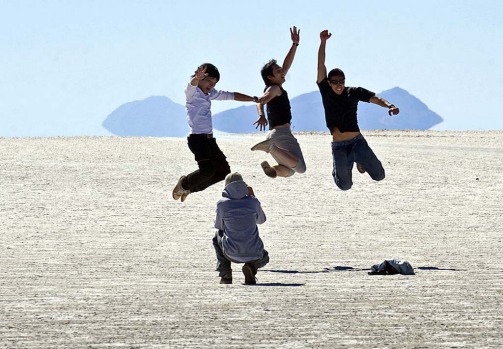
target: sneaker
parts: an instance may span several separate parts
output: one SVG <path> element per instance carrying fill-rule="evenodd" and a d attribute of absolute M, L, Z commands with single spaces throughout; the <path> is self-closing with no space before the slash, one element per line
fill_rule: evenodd
<path fill-rule="evenodd" d="M 358 171 L 358 172 L 362 173 L 362 174 L 366 172 L 365 168 L 361 164 L 357 163 L 356 166 L 356 167 Z"/>
<path fill-rule="evenodd" d="M 191 193 L 190 190 L 184 190 L 184 191 L 181 196 L 180 198 L 182 203 L 183 202 L 184 202 L 188 195 Z"/>
<path fill-rule="evenodd" d="M 261 166 L 263 170 L 266 175 L 272 178 L 275 178 L 277 175 L 276 170 L 272 167 L 269 165 L 267 161 L 265 161 L 261 163 Z"/>
<path fill-rule="evenodd" d="M 178 182 L 172 192 L 172 196 L 174 200 L 177 200 L 181 198 L 186 192 L 185 198 L 182 199 L 183 202 L 190 191 L 186 190 L 182 187 L 182 182 L 185 177 L 186 179 L 186 176 L 181 176 Z"/>
<path fill-rule="evenodd" d="M 265 152 L 269 154 L 270 148 L 274 145 L 274 141 L 271 137 L 270 139 L 265 139 L 267 140 L 258 143 L 251 148 L 252 151 L 260 150 Z"/>
<path fill-rule="evenodd" d="M 232 275 L 227 274 L 223 276 L 222 276 L 220 280 L 220 284 L 232 284 Z"/>
<path fill-rule="evenodd" d="M 246 262 L 242 268 L 242 271 L 245 277 L 245 284 L 251 285 L 255 285 L 256 284 L 256 280 L 255 276 L 256 272 L 256 268 L 251 264 L 247 263 Z"/>

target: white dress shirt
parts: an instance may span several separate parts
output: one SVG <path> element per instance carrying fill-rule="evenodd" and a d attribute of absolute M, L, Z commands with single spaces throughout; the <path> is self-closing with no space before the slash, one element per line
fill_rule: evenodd
<path fill-rule="evenodd" d="M 185 90 L 186 98 L 186 105 L 187 121 L 190 129 L 189 134 L 212 134 L 211 100 L 234 100 L 234 93 L 230 92 L 217 90 L 213 88 L 206 94 L 197 86 L 192 86 L 189 82 Z"/>

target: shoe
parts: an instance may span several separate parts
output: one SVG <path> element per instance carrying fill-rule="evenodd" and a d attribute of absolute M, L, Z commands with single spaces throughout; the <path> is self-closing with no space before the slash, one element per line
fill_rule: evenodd
<path fill-rule="evenodd" d="M 222 276 L 220 280 L 220 284 L 232 284 L 232 275 L 227 274 L 223 276 Z"/>
<path fill-rule="evenodd" d="M 273 178 L 277 177 L 277 173 L 275 169 L 269 165 L 270 164 L 266 161 L 265 161 L 261 163 L 261 166 L 265 174 L 270 177 Z"/>
<path fill-rule="evenodd" d="M 184 201 L 186 197 L 190 192 L 190 191 L 183 188 L 182 186 L 182 182 L 186 176 L 181 176 L 178 182 L 172 192 L 172 196 L 174 200 L 177 200 L 183 197 L 185 193 L 185 197 L 181 200 Z"/>
<path fill-rule="evenodd" d="M 184 191 L 181 196 L 180 198 L 182 203 L 183 202 L 184 202 L 188 195 L 191 193 L 190 190 L 184 190 Z"/>
<path fill-rule="evenodd" d="M 256 272 L 256 268 L 251 264 L 247 263 L 246 262 L 242 268 L 242 271 L 245 277 L 245 284 L 251 285 L 255 285 L 256 284 L 256 280 L 255 276 Z"/>
<path fill-rule="evenodd" d="M 366 172 L 365 168 L 361 164 L 357 163 L 356 165 L 358 172 L 362 173 L 362 174 Z"/>
<path fill-rule="evenodd" d="M 271 138 L 256 144 L 250 149 L 253 151 L 260 150 L 265 152 L 268 153 L 270 152 L 270 148 L 274 145 L 274 140 Z"/>

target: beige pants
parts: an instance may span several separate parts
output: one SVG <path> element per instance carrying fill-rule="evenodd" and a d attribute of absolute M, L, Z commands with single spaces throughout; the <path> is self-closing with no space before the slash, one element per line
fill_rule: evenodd
<path fill-rule="evenodd" d="M 276 129 L 270 130 L 265 139 L 273 139 L 276 147 L 283 149 L 289 152 L 298 158 L 298 162 L 296 166 L 292 170 L 292 174 L 296 172 L 299 173 L 304 173 L 306 170 L 306 166 L 300 146 L 297 140 L 293 135 L 289 127 L 277 127 Z M 270 155 L 275 159 L 278 164 L 285 166 L 271 153 Z"/>

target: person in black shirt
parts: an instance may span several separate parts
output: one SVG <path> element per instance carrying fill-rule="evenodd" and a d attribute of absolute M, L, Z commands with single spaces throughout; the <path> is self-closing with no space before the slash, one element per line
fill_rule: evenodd
<path fill-rule="evenodd" d="M 290 128 L 292 119 L 290 103 L 287 92 L 283 89 L 282 85 L 285 81 L 285 77 L 292 64 L 300 39 L 299 32 L 295 26 L 290 29 L 292 44 L 284 60 L 282 67 L 278 65 L 276 60 L 271 60 L 262 68 L 261 73 L 263 79 L 266 86 L 264 95 L 259 98 L 260 103 L 257 104 L 257 110 L 259 117 L 255 123 L 257 128 L 263 129 L 269 124 L 270 131 L 267 135 L 266 140 L 255 145 L 250 149 L 255 150 L 261 150 L 271 154 L 278 164 L 271 167 L 267 161 L 262 162 L 261 165 L 266 175 L 273 178 L 277 176 L 284 177 L 288 177 L 296 173 L 303 173 L 307 170 L 300 146 L 297 140 L 293 135 Z M 267 119 L 265 118 L 264 105 L 267 105 Z"/>
<path fill-rule="evenodd" d="M 318 64 L 317 83 L 320 91 L 325 112 L 326 124 L 332 135 L 333 176 L 336 185 L 342 190 L 349 190 L 352 186 L 352 170 L 355 162 L 359 173 L 367 172 L 373 180 L 379 181 L 385 178 L 385 172 L 383 166 L 370 147 L 360 131 L 357 118 L 357 107 L 359 101 L 375 104 L 388 109 L 389 116 L 399 114 L 399 109 L 384 99 L 375 95 L 375 93 L 361 87 L 345 87 L 345 73 L 340 69 L 336 68 L 331 70 L 328 74 L 325 65 L 325 54 L 326 42 L 331 36 L 327 29 L 320 33 L 321 42 L 318 53 Z"/>

